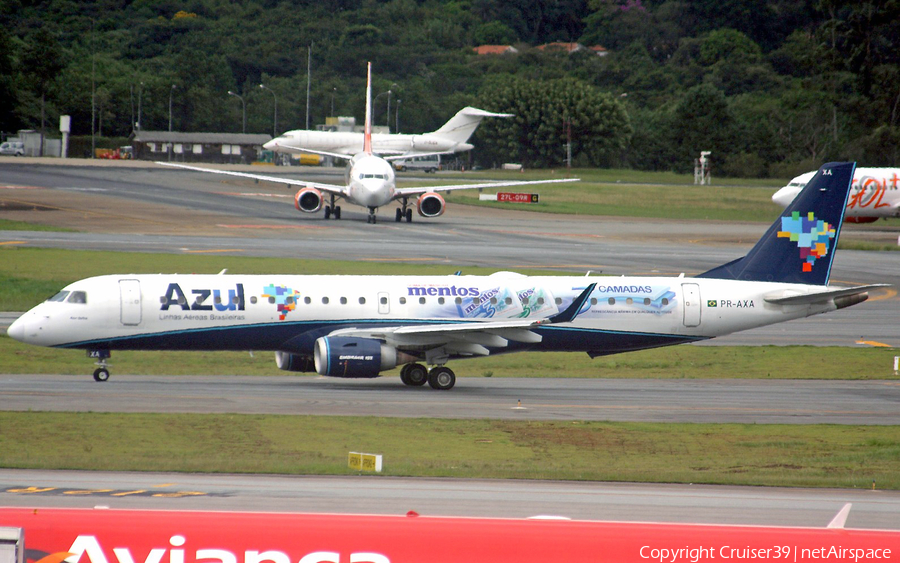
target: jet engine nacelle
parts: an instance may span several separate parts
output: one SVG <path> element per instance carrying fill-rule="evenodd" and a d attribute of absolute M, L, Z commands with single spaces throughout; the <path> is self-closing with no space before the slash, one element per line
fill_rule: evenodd
<path fill-rule="evenodd" d="M 391 369 L 399 364 L 414 361 L 415 358 L 373 339 L 337 336 L 339 337 L 321 337 L 315 341 L 314 360 L 316 372 L 322 375 L 349 378 L 377 378 L 380 372 Z"/>
<path fill-rule="evenodd" d="M 418 199 L 416 203 L 418 214 L 423 217 L 428 217 L 428 218 L 440 216 L 444 212 L 445 206 L 445 200 L 437 193 L 429 192 L 421 195 Z"/>
<path fill-rule="evenodd" d="M 311 372 L 315 371 L 314 362 L 312 356 L 294 354 L 286 352 L 276 351 L 275 356 L 276 364 L 279 369 L 287 371 L 300 372 Z"/>
<path fill-rule="evenodd" d="M 314 213 L 319 211 L 322 208 L 323 198 L 321 193 L 317 188 L 307 187 L 298 191 L 295 197 L 295 207 L 300 211 L 308 213 Z"/>

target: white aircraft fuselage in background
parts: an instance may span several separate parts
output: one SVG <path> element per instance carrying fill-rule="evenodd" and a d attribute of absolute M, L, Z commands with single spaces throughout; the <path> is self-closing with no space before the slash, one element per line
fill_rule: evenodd
<path fill-rule="evenodd" d="M 474 146 L 467 142 L 484 117 L 511 117 L 511 114 L 495 113 L 467 106 L 461 110 L 443 126 L 434 132 L 419 134 L 372 134 L 372 152 L 382 155 L 391 154 L 409 156 L 415 156 L 419 154 L 452 153 L 471 150 Z M 290 130 L 263 145 L 266 149 L 284 153 L 297 153 L 306 150 L 314 154 L 325 153 L 338 153 L 351 156 L 363 151 L 364 133 L 358 132 L 342 132 L 303 130 Z"/>
<path fill-rule="evenodd" d="M 451 389 L 456 376 L 445 364 L 451 360 L 518 351 L 583 351 L 595 356 L 696 341 L 839 309 L 864 301 L 871 286 L 836 288 L 827 286 L 853 170 L 852 164 L 827 164 L 746 256 L 695 277 L 530 277 L 504 271 L 487 276 L 325 276 L 278 274 L 256 275 L 106 275 L 78 281 L 16 320 L 7 331 L 15 340 L 43 346 L 86 349 L 102 363 L 93 377 L 104 381 L 109 375 L 104 362 L 113 349 L 213 350 L 275 350 L 278 368 L 293 371 L 313 371 L 335 377 L 373 377 L 402 364 L 401 379 L 407 386 L 427 384 L 436 389 Z"/>
<path fill-rule="evenodd" d="M 900 217 L 900 168 L 865 168 L 861 167 L 856 169 L 852 185 L 845 218 L 846 222 L 862 223 L 873 222 L 881 218 Z M 797 176 L 773 195 L 772 200 L 783 207 L 787 207 L 815 174 L 815 171 Z"/>

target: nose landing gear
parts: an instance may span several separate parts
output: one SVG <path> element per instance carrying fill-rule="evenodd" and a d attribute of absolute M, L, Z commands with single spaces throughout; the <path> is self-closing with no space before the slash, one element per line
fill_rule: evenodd
<path fill-rule="evenodd" d="M 109 350 L 88 350 L 87 355 L 89 357 L 98 360 L 94 363 L 99 367 L 93 372 L 93 379 L 98 382 L 104 382 L 108 380 L 110 376 L 107 360 L 110 358 L 111 354 Z"/>

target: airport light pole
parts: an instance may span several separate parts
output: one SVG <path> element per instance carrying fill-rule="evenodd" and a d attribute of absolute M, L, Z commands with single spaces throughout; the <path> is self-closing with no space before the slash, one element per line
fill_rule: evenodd
<path fill-rule="evenodd" d="M 246 107 L 244 99 L 242 96 L 232 91 L 228 91 L 228 95 L 231 95 L 239 98 L 242 104 L 242 133 L 246 133 Z"/>
<path fill-rule="evenodd" d="M 144 84 L 143 82 L 140 82 L 140 86 L 138 94 L 138 106 L 136 128 L 139 132 L 141 128 L 142 108 L 142 92 Z"/>
<path fill-rule="evenodd" d="M 376 95 L 372 102 L 372 122 L 373 128 L 377 121 L 375 117 L 377 100 L 382 96 L 389 94 L 391 90 L 387 90 L 389 91 L 382 92 Z"/>
<path fill-rule="evenodd" d="M 400 133 L 399 122 L 399 117 L 400 105 L 402 101 L 401 99 L 398 99 L 395 111 L 395 133 L 399 134 Z"/>
<path fill-rule="evenodd" d="M 177 86 L 173 84 L 170 89 L 169 102 L 169 118 L 168 131 L 172 133 L 172 101 L 173 93 Z"/>
<path fill-rule="evenodd" d="M 334 87 L 332 92 L 331 95 L 331 110 L 330 117 L 334 117 L 334 99 L 336 91 L 336 87 Z"/>
<path fill-rule="evenodd" d="M 273 130 L 273 138 L 277 137 L 277 97 L 275 93 L 271 88 L 267 87 L 263 84 L 260 84 L 259 87 L 264 90 L 266 90 L 272 93 L 274 100 L 274 107 Z"/>
<path fill-rule="evenodd" d="M 391 99 L 392 91 L 394 87 L 400 88 L 396 83 L 393 83 L 387 93 L 388 94 L 387 109 L 386 124 L 388 128 L 388 134 L 390 131 L 390 115 Z"/>

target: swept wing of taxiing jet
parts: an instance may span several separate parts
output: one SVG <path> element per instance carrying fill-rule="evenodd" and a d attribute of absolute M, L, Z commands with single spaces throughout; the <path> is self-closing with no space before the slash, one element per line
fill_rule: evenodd
<path fill-rule="evenodd" d="M 372 151 L 380 155 L 401 155 L 408 157 L 423 154 L 442 154 L 460 152 L 471 150 L 474 146 L 467 142 L 482 120 L 487 117 L 512 117 L 512 114 L 496 113 L 467 106 L 461 110 L 446 123 L 434 132 L 421 134 L 372 134 Z M 348 157 L 360 152 L 364 146 L 363 133 L 302 130 L 291 130 L 266 143 L 263 148 L 277 152 L 290 153 L 336 154 Z"/>
<path fill-rule="evenodd" d="M 868 563 L 895 561 L 900 547 L 900 531 L 845 528 L 843 522 L 851 505 L 847 503 L 830 525 L 818 527 L 748 526 L 646 522 L 583 521 L 564 518 L 474 518 L 421 516 L 413 512 L 403 515 L 303 514 L 298 513 L 54 508 L 0 508 L 0 526 L 5 530 L 10 561 L 26 562 L 107 563 L 157 562 L 178 563 L 393 563 L 416 562 L 441 563 L 552 563 L 556 562 L 681 563 L 733 562 L 750 560 L 801 563 L 841 562 Z"/>
<path fill-rule="evenodd" d="M 446 203 L 440 192 L 471 189 L 492 188 L 578 181 L 578 179 L 562 179 L 531 181 L 520 181 L 449 185 L 428 187 L 397 188 L 394 169 L 387 161 L 392 158 L 403 158 L 407 156 L 383 158 L 373 154 L 373 143 L 371 131 L 371 62 L 368 66 L 366 122 L 361 151 L 350 157 L 345 186 L 287 179 L 263 175 L 211 169 L 180 164 L 162 162 L 158 164 L 205 172 L 215 173 L 299 186 L 303 187 L 295 194 L 295 207 L 302 212 L 315 213 L 322 209 L 325 196 L 329 197 L 330 203 L 324 206 L 325 218 L 341 219 L 341 207 L 335 204 L 337 198 L 343 199 L 350 203 L 368 208 L 368 223 L 376 223 L 376 209 L 397 200 L 400 204 L 396 211 L 395 220 L 399 223 L 404 217 L 407 222 L 412 222 L 411 198 L 415 200 L 415 205 L 420 216 L 428 218 L 440 216 L 444 212 Z M 335 154 L 306 150 L 343 158 L 348 158 L 343 154 Z"/>
<path fill-rule="evenodd" d="M 112 350 L 136 349 L 201 350 L 273 350 L 279 368 L 339 377 L 370 378 L 402 364 L 401 379 L 406 385 L 428 384 L 435 389 L 451 389 L 456 376 L 446 365 L 450 360 L 519 351 L 581 351 L 597 356 L 697 341 L 847 307 L 866 300 L 868 289 L 881 286 L 829 287 L 828 283 L 854 167 L 853 163 L 827 163 L 746 256 L 695 277 L 539 277 L 500 272 L 487 276 L 169 275 L 108 275 L 77 281 L 22 316 L 9 327 L 8 334 L 18 341 L 44 346 L 85 349 L 101 362 L 94 379 L 105 380 L 110 376 L 105 363 Z"/>
<path fill-rule="evenodd" d="M 880 218 L 900 217 L 900 168 L 867 168 L 861 167 L 856 169 L 851 187 L 851 194 L 848 200 L 845 221 L 855 223 L 867 223 L 876 221 Z M 786 186 L 779 189 L 772 197 L 773 201 L 783 207 L 787 207 L 816 173 L 809 172 L 793 178 Z"/>

